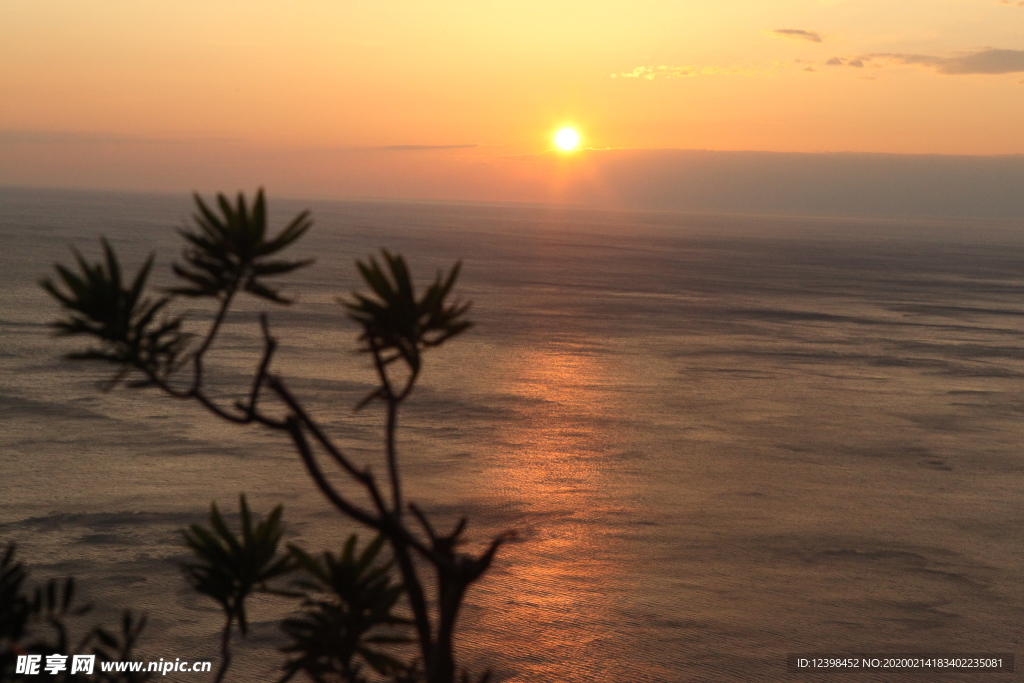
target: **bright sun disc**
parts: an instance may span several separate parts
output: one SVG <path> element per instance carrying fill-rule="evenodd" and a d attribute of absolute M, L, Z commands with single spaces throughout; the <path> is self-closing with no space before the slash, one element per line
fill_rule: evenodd
<path fill-rule="evenodd" d="M 555 133 L 554 141 L 557 147 L 562 150 L 566 151 L 575 149 L 579 145 L 580 137 L 577 131 L 571 128 L 564 128 Z"/>

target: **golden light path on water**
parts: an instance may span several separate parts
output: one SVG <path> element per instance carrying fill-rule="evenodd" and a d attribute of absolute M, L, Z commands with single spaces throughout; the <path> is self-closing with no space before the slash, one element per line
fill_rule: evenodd
<path fill-rule="evenodd" d="M 490 597 L 499 628 L 492 630 L 491 650 L 526 654 L 513 681 L 548 681 L 570 672 L 592 681 L 623 681 L 612 660 L 597 655 L 595 650 L 607 648 L 610 633 L 601 626 L 612 619 L 614 599 L 629 567 L 613 559 L 622 544 L 610 532 L 605 520 L 624 511 L 620 500 L 607 495 L 610 483 L 602 465 L 603 435 L 597 428 L 617 407 L 607 398 L 605 369 L 595 355 L 574 344 L 544 344 L 525 351 L 514 360 L 506 390 L 530 406 L 515 420 L 502 423 L 500 439 L 506 444 L 506 455 L 481 477 L 494 488 L 496 498 L 517 501 L 529 526 L 521 530 L 524 542 L 509 548 L 499 571 L 503 575 Z"/>

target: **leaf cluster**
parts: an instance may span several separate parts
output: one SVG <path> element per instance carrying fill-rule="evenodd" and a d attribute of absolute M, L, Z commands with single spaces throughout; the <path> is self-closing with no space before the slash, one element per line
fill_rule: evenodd
<path fill-rule="evenodd" d="M 10 543 L 0 563 L 0 646 L 21 641 L 25 634 L 29 620 L 33 613 L 30 600 L 25 589 L 27 574 L 23 564 L 15 560 L 15 546 Z M 7 649 L 0 648 L 0 658 L 4 657 Z"/>
<path fill-rule="evenodd" d="M 270 591 L 266 583 L 293 570 L 294 564 L 289 554 L 279 552 L 282 531 L 281 524 L 282 506 L 277 506 L 265 519 L 255 522 L 243 493 L 240 497 L 240 532 L 238 536 L 230 530 L 215 503 L 211 507 L 210 519 L 211 529 L 195 523 L 181 532 L 186 545 L 191 549 L 196 559 L 184 566 L 186 578 L 195 590 L 214 599 L 222 606 L 228 619 L 228 628 L 236 619 L 243 636 L 249 631 L 245 600 L 255 591 Z"/>
<path fill-rule="evenodd" d="M 73 638 L 74 627 L 80 618 L 92 612 L 92 605 L 78 603 L 75 578 L 51 579 L 34 587 L 28 585 L 28 573 L 23 563 L 15 559 L 16 546 L 9 543 L 0 562 L 0 683 L 9 683 L 23 678 L 15 673 L 17 656 L 30 654 L 46 656 L 50 655 L 95 654 L 97 662 L 129 660 L 146 623 L 145 617 L 137 617 L 129 610 L 123 611 L 120 634 L 115 634 L 100 626 L 88 627 L 78 639 Z M 96 679 L 102 683 L 139 683 L 150 679 L 148 672 L 103 672 L 97 663 L 92 677 L 70 673 L 70 665 L 64 672 L 45 676 L 45 680 L 67 683 Z"/>
<path fill-rule="evenodd" d="M 358 538 L 352 533 L 338 556 L 327 551 L 318 558 L 293 545 L 288 546 L 306 576 L 296 581 L 296 586 L 305 591 L 304 610 L 299 616 L 284 620 L 280 625 L 291 641 L 281 650 L 294 656 L 285 664 L 284 682 L 300 672 L 317 683 L 336 681 L 362 682 L 367 680 L 363 674 L 364 664 L 381 675 L 399 674 L 406 669 L 404 663 L 380 647 L 410 642 L 400 629 L 412 622 L 394 612 L 405 588 L 391 577 L 392 562 L 379 562 L 378 558 L 386 539 L 380 535 L 360 552 L 356 551 Z"/>
<path fill-rule="evenodd" d="M 136 617 L 129 609 L 123 613 L 119 624 L 120 634 L 113 633 L 101 627 L 96 628 L 95 635 L 101 646 L 93 651 L 97 656 L 96 669 L 100 670 L 101 675 L 113 676 L 122 683 L 138 683 L 149 680 L 151 676 L 146 672 L 127 672 L 111 674 L 102 674 L 101 662 L 131 661 L 133 657 L 132 653 L 139 640 L 147 622 L 147 617 L 143 615 Z"/>
<path fill-rule="evenodd" d="M 198 297 L 229 297 L 240 288 L 258 297 L 280 303 L 290 302 L 263 282 L 262 278 L 287 273 L 309 264 L 312 260 L 289 261 L 269 258 L 300 238 L 313 225 L 308 211 L 300 212 L 275 238 L 267 239 L 267 219 L 264 192 L 260 189 L 250 211 L 243 193 L 239 193 L 234 206 L 223 193 L 217 196 L 219 214 L 209 207 L 198 194 L 194 195 L 198 211 L 194 216 L 195 229 L 179 231 L 188 243 L 183 253 L 184 264 L 173 264 L 173 272 L 189 284 L 171 289 L 172 293 Z"/>
<path fill-rule="evenodd" d="M 312 225 L 308 210 L 299 214 L 274 237 L 268 238 L 265 195 L 261 189 L 251 208 L 241 192 L 233 205 L 223 194 L 217 196 L 218 213 L 196 195 L 195 229 L 180 231 L 187 243 L 181 263 L 172 264 L 173 271 L 185 284 L 166 290 L 168 296 L 148 297 L 144 294 L 155 259 L 151 254 L 130 282 L 124 277 L 116 255 L 109 243 L 102 238 L 103 258 L 97 262 L 90 262 L 72 248 L 78 270 L 55 263 L 56 278 L 45 278 L 40 284 L 70 315 L 52 325 L 58 335 L 88 335 L 100 341 L 99 346 L 68 355 L 75 360 L 105 360 L 123 366 L 111 384 L 116 383 L 130 368 L 138 368 L 146 377 L 136 385 L 162 383 L 187 360 L 186 353 L 199 365 L 234 295 L 240 290 L 282 304 L 290 301 L 264 282 L 264 278 L 290 272 L 309 264 L 313 260 L 283 260 L 274 256 L 300 238 Z M 166 314 L 167 307 L 176 295 L 217 298 L 222 304 L 216 322 L 198 350 L 189 350 L 188 337 L 182 330 L 183 318 Z"/>
<path fill-rule="evenodd" d="M 421 354 L 426 348 L 438 346 L 469 328 L 472 324 L 463 317 L 470 307 L 469 302 L 451 301 L 449 297 L 460 272 L 462 262 L 457 262 L 446 275 L 441 270 L 421 297 L 417 298 L 408 268 L 402 256 L 393 254 L 382 248 L 383 266 L 374 257 L 356 263 L 361 275 L 372 292 L 371 296 L 353 292 L 352 299 L 340 301 L 348 310 L 348 316 L 364 329 L 358 341 L 362 342 L 361 351 L 378 354 L 385 366 L 401 358 L 415 375 L 421 366 Z"/>
<path fill-rule="evenodd" d="M 166 297 L 152 299 L 143 295 L 154 259 L 151 254 L 130 283 L 125 281 L 116 255 L 108 242 L 103 238 L 104 260 L 91 264 L 75 249 L 74 253 L 79 269 L 78 274 L 60 264 L 55 265 L 60 284 L 47 277 L 40 284 L 70 312 L 70 318 L 53 323 L 58 336 L 89 335 L 101 341 L 100 347 L 70 354 L 73 359 L 102 360 L 139 368 L 153 376 L 164 376 L 176 367 L 186 345 L 180 318 L 164 316 L 158 321 L 158 315 L 171 300 Z"/>

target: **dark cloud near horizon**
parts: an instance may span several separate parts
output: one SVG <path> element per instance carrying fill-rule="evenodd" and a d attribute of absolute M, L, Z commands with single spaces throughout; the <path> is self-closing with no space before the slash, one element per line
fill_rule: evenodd
<path fill-rule="evenodd" d="M 233 138 L 204 137 L 186 138 L 171 138 L 136 136 L 108 133 L 98 133 L 75 131 L 40 131 L 17 129 L 0 129 L 0 143 L 96 145 L 107 144 L 130 145 L 144 145 L 159 144 L 166 145 L 199 144 L 232 145 L 247 144 L 245 140 Z M 370 147 L 347 146 L 320 148 L 343 152 L 422 151 L 470 149 L 480 146 L 476 144 L 427 145 L 402 144 Z"/>
<path fill-rule="evenodd" d="M 823 38 L 818 32 L 799 29 L 775 29 L 770 32 L 783 37 L 806 40 L 812 42 L 819 43 L 823 42 Z"/>
<path fill-rule="evenodd" d="M 422 151 L 439 150 L 464 149 L 477 148 L 478 144 L 451 144 L 449 145 L 392 145 L 373 148 L 382 151 Z"/>
<path fill-rule="evenodd" d="M 587 172 L 566 185 L 564 199 L 586 205 L 617 203 L 626 208 L 693 211 L 801 214 L 901 216 L 965 216 L 1024 219 L 1024 155 L 972 156 L 847 153 L 813 153 L 729 152 L 701 150 L 589 150 Z"/>
<path fill-rule="evenodd" d="M 13 143 L 46 144 L 157 144 L 170 145 L 186 143 L 214 144 L 233 143 L 240 141 L 233 138 L 207 137 L 182 138 L 137 136 L 111 133 L 98 133 L 78 131 L 55 131 L 12 129 L 0 129 L 0 142 Z"/>

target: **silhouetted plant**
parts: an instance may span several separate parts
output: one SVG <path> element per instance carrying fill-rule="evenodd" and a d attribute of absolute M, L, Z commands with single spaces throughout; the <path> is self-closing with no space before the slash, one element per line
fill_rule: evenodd
<path fill-rule="evenodd" d="M 22 650 L 21 642 L 24 640 L 32 613 L 31 604 L 26 591 L 27 574 L 22 563 L 15 560 L 15 544 L 9 544 L 0 563 L 0 680 L 10 680 L 9 676 L 13 675 L 16 655 Z"/>
<path fill-rule="evenodd" d="M 222 660 L 215 681 L 222 681 L 231 662 L 230 642 L 233 624 L 237 623 L 243 638 L 248 632 L 248 620 L 245 600 L 255 591 L 270 592 L 268 582 L 293 570 L 294 562 L 286 552 L 278 552 L 282 533 L 281 524 L 282 506 L 277 506 L 266 519 L 254 523 L 244 495 L 240 495 L 240 531 L 237 536 L 229 529 L 216 505 L 211 505 L 210 530 L 196 523 L 182 533 L 185 542 L 197 559 L 184 566 L 186 577 L 195 590 L 216 600 L 222 607 L 226 621 L 222 630 L 221 645 Z"/>
<path fill-rule="evenodd" d="M 291 640 L 281 651 L 293 655 L 286 664 L 282 683 L 301 672 L 317 683 L 337 680 L 362 683 L 368 680 L 363 674 L 364 663 L 381 675 L 397 674 L 407 668 L 403 662 L 380 647 L 411 642 L 399 627 L 411 624 L 410 620 L 397 615 L 394 611 L 404 589 L 402 585 L 393 581 L 390 572 L 393 563 L 377 562 L 385 538 L 380 536 L 356 554 L 357 536 L 352 534 L 339 556 L 326 551 L 319 560 L 295 545 L 288 546 L 306 575 L 295 583 L 305 592 L 304 611 L 298 616 L 284 620 L 280 626 Z"/>
<path fill-rule="evenodd" d="M 142 296 L 155 258 L 151 255 L 128 286 L 124 286 L 118 258 L 105 238 L 102 242 L 105 260 L 91 265 L 75 250 L 80 275 L 58 264 L 56 269 L 67 291 L 63 291 L 50 279 L 43 280 L 42 286 L 72 313 L 70 319 L 53 323 L 57 334 L 63 336 L 86 335 L 100 339 L 101 346 L 68 355 L 71 359 L 102 360 L 121 365 L 123 371 L 136 367 L 151 377 L 165 378 L 174 370 L 185 347 L 185 340 L 180 330 L 181 318 L 168 318 L 158 321 L 157 316 L 169 302 L 170 298 L 147 299 Z M 114 377 L 117 382 L 123 372 Z"/>
<path fill-rule="evenodd" d="M 117 635 L 100 627 L 96 628 L 95 633 L 99 646 L 92 649 L 97 658 L 97 672 L 100 680 L 106 683 L 140 683 L 152 679 L 149 672 L 102 672 L 102 662 L 126 662 L 134 660 L 133 653 L 147 622 L 147 617 L 143 615 L 137 617 L 129 610 L 125 610 L 122 615 Z"/>
<path fill-rule="evenodd" d="M 312 225 L 308 211 L 302 212 L 272 240 L 266 240 L 266 214 L 264 192 L 260 190 L 250 213 L 243 194 L 239 194 L 234 208 L 223 194 L 218 196 L 219 216 L 207 206 L 199 195 L 194 196 L 199 212 L 193 216 L 198 231 L 192 232 L 183 230 L 179 233 L 191 244 L 183 253 L 185 265 L 174 264 L 173 271 L 190 284 L 172 289 L 171 292 L 191 296 L 202 296 L 230 299 L 240 288 L 259 297 L 281 303 L 288 302 L 277 291 L 267 286 L 260 278 L 289 272 L 309 264 L 313 260 L 293 261 L 273 261 L 266 259 L 299 239 Z"/>
<path fill-rule="evenodd" d="M 374 259 L 356 263 L 371 295 L 356 293 L 343 302 L 351 319 L 360 326 L 360 349 L 371 356 L 379 385 L 356 408 L 379 399 L 386 410 L 385 454 L 389 496 L 385 494 L 372 470 L 351 460 L 330 438 L 281 377 L 269 370 L 278 344 L 271 334 L 266 314 L 260 314 L 264 350 L 244 397 L 226 405 L 213 399 L 204 391 L 203 364 L 238 290 L 281 304 L 290 302 L 260 280 L 305 266 L 311 261 L 270 261 L 266 259 L 298 240 L 311 225 L 307 211 L 300 214 L 272 240 L 267 241 L 265 201 L 260 190 L 251 211 L 241 193 L 233 206 L 224 195 L 218 195 L 219 217 L 197 196 L 196 232 L 182 232 L 187 242 L 183 264 L 176 264 L 173 271 L 186 282 L 168 294 L 213 298 L 219 303 L 211 325 L 195 347 L 185 349 L 176 317 L 154 328 L 153 318 L 166 302 L 142 300 L 141 293 L 153 259 L 148 260 L 129 288 L 122 284 L 113 251 L 104 243 L 108 265 L 89 264 L 76 253 L 82 277 L 56 266 L 68 292 L 47 281 L 42 284 L 71 314 L 71 319 L 57 324 L 66 333 L 94 335 L 104 342 L 100 353 L 73 354 L 72 358 L 100 358 L 121 364 L 116 380 L 132 369 L 142 374 L 142 383 L 154 384 L 172 397 L 197 401 L 215 415 L 237 424 L 256 423 L 288 435 L 316 486 L 337 510 L 388 539 L 405 588 L 427 683 L 454 683 L 456 676 L 453 635 L 465 591 L 488 569 L 498 548 L 511 534 L 498 535 L 478 556 L 458 551 L 468 521 L 463 517 L 449 533 L 439 533 L 420 508 L 404 502 L 396 441 L 399 408 L 412 392 L 421 371 L 424 351 L 441 345 L 469 328 L 468 305 L 451 299 L 459 271 L 459 263 L 437 277 L 421 297 L 416 296 L 412 278 L 402 257 L 382 251 L 385 268 Z M 340 471 L 363 493 L 362 502 L 331 481 L 321 461 Z M 174 371 L 191 360 L 191 379 L 183 389 Z M 260 404 L 266 391 L 277 401 L 277 410 L 269 410 Z M 433 572 L 434 596 L 426 594 L 424 572 Z M 410 524 L 406 511 L 417 521 Z"/>
<path fill-rule="evenodd" d="M 115 636 L 100 626 L 87 627 L 75 640 L 73 633 L 77 622 L 92 611 L 92 604 L 79 604 L 76 599 L 76 583 L 73 578 L 51 579 L 33 588 L 28 585 L 28 574 L 23 563 L 15 559 L 16 546 L 12 543 L 7 545 L 0 563 L 0 683 L 25 680 L 23 675 L 16 673 L 17 657 L 23 655 L 41 655 L 43 663 L 48 655 L 94 654 L 98 662 L 131 659 L 133 650 L 145 625 L 145 617 L 137 617 L 129 610 L 123 611 L 120 634 Z M 71 672 L 71 666 L 65 666 L 64 670 L 53 674 L 41 673 L 39 679 L 59 683 L 73 683 L 90 680 L 106 683 L 140 683 L 151 678 L 147 672 L 103 672 L 99 666 L 95 666 L 93 677 Z"/>

